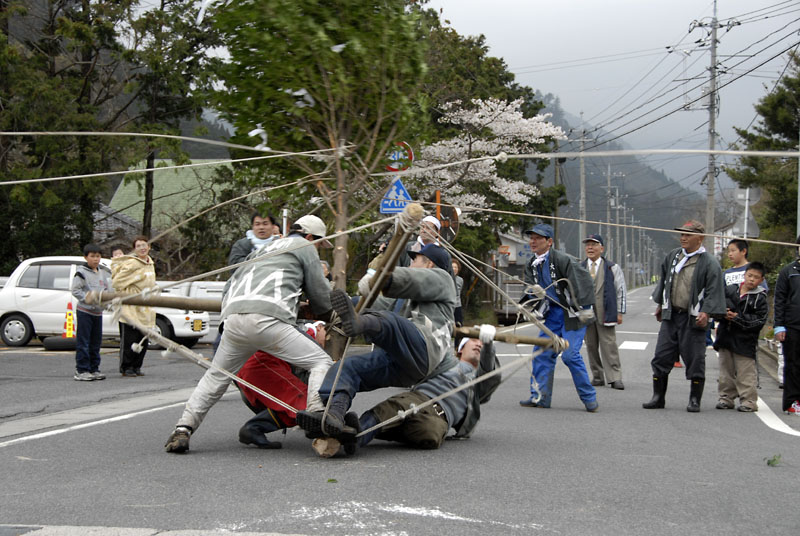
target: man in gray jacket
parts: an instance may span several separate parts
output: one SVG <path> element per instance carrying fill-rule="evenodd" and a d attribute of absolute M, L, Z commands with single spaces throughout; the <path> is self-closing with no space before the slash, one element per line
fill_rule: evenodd
<path fill-rule="evenodd" d="M 496 375 L 473 386 L 457 392 L 398 421 L 375 430 L 358 439 L 358 447 L 364 446 L 375 438 L 390 441 L 396 441 L 422 449 L 435 449 L 440 447 L 450 428 L 455 428 L 455 438 L 468 438 L 480 419 L 480 404 L 488 401 L 501 382 L 500 376 Z M 465 338 L 460 341 L 458 352 L 458 365 L 419 384 L 410 391 L 394 395 L 362 414 L 359 420 L 359 430 L 366 430 L 397 415 L 398 411 L 405 411 L 428 401 L 494 370 L 499 365 L 493 345 L 496 328 L 490 325 L 481 325 L 479 339 Z"/>
<path fill-rule="evenodd" d="M 657 305 L 655 313 L 656 319 L 661 322 L 654 356 L 651 362 L 653 374 L 653 398 L 642 405 L 646 409 L 664 408 L 668 376 L 679 356 L 684 359 L 686 378 L 691 381 L 689 405 L 686 410 L 690 412 L 699 412 L 705 379 L 706 328 L 712 316 L 723 317 L 726 313 L 726 306 L 722 271 L 715 257 L 702 246 L 705 230 L 703 224 L 694 220 L 690 220 L 674 230 L 681 231 L 680 238 L 681 247 L 668 253 L 661 265 L 661 276 L 652 295 L 652 299 Z"/>
<path fill-rule="evenodd" d="M 323 409 L 319 394 L 320 384 L 333 362 L 320 346 L 298 331 L 295 326 L 300 295 L 304 290 L 314 312 L 320 316 L 327 317 L 331 310 L 328 281 L 324 278 L 316 245 L 307 244 L 326 235 L 325 225 L 318 217 L 309 215 L 296 220 L 288 237 L 276 240 L 254 252 L 254 257 L 264 259 L 240 267 L 230 279 L 223 298 L 221 317 L 226 325 L 213 364 L 232 373 L 237 372 L 252 354 L 261 350 L 309 372 L 307 407 L 313 410 Z M 198 428 L 208 411 L 223 395 L 232 381 L 229 377 L 212 368 L 207 370 L 189 399 L 179 420 L 165 447 L 168 452 L 186 452 L 189 448 L 189 437 Z"/>
<path fill-rule="evenodd" d="M 412 262 L 409 268 L 397 267 L 381 290 L 385 297 L 405 299 L 400 313 L 385 311 L 369 311 L 363 314 L 356 314 L 349 296 L 341 290 L 331 291 L 331 303 L 342 319 L 342 329 L 349 338 L 363 334 L 367 341 L 375 344 L 375 349 L 369 354 L 348 357 L 339 361 L 328 371 L 320 391 L 323 402 L 332 397 L 323 428 L 323 412 L 310 409 L 297 413 L 297 424 L 311 434 L 326 434 L 337 439 L 343 434 L 352 434 L 356 431 L 345 423 L 345 415 L 356 393 L 386 387 L 410 387 L 457 364 L 452 351 L 451 339 L 454 327 L 453 312 L 456 304 L 455 289 L 452 279 L 447 272 L 449 257 L 440 246 L 429 244 L 418 252 L 410 252 Z M 369 289 L 361 279 L 362 294 Z"/>

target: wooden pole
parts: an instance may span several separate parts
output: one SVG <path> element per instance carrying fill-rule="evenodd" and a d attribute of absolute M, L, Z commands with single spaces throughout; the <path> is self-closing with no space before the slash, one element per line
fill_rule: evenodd
<path fill-rule="evenodd" d="M 516 333 L 502 333 L 498 332 L 495 336 L 494 340 L 511 344 L 530 344 L 544 348 L 549 347 L 553 344 L 553 339 L 544 337 L 533 337 L 514 334 Z M 459 327 L 454 330 L 456 334 L 472 338 L 479 338 L 480 329 L 476 327 L 471 328 L 465 327 Z M 569 344 L 564 339 L 565 349 Z"/>
<path fill-rule="evenodd" d="M 109 292 L 101 292 L 93 291 L 86 294 L 86 302 L 89 304 L 105 304 L 109 303 L 116 298 L 126 298 L 123 304 L 130 305 L 173 308 L 178 309 L 193 310 L 215 312 L 221 312 L 221 299 L 195 298 L 176 296 L 168 296 L 156 295 L 144 297 L 136 294 Z"/>

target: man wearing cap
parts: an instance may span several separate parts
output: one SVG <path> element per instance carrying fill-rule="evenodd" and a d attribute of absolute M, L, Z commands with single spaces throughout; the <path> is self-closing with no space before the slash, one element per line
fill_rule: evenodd
<path fill-rule="evenodd" d="M 642 405 L 646 409 L 664 408 L 668 376 L 680 356 L 685 364 L 686 378 L 691 381 L 689 403 L 686 411 L 698 413 L 705 381 L 705 333 L 711 316 L 725 316 L 726 308 L 722 271 L 715 257 L 702 246 L 705 228 L 699 221 L 690 220 L 674 230 L 680 231 L 680 247 L 668 253 L 661 265 L 661 276 L 652 295 L 652 299 L 657 305 L 655 313 L 656 319 L 661 322 L 654 356 L 651 362 L 653 374 L 653 398 Z"/>
<path fill-rule="evenodd" d="M 583 241 L 587 258 L 580 264 L 589 271 L 594 283 L 595 302 L 594 306 L 595 320 L 587 325 L 585 338 L 586 348 L 592 376 L 592 386 L 603 386 L 607 381 L 613 389 L 624 390 L 621 372 L 621 367 L 615 332 L 615 326 L 622 323 L 622 316 L 626 311 L 626 287 L 623 273 L 619 266 L 603 257 L 604 245 L 602 236 L 598 234 L 591 234 Z"/>
<path fill-rule="evenodd" d="M 523 301 L 535 300 L 534 309 L 544 320 L 545 326 L 558 336 L 564 338 L 570 345 L 561 355 L 563 362 L 570 370 L 577 391 L 588 412 L 595 412 L 598 408 L 595 390 L 590 381 L 580 351 L 586 329 L 585 322 L 588 317 L 579 313 L 594 304 L 594 289 L 592 280 L 587 270 L 581 266 L 578 260 L 562 252 L 552 249 L 553 228 L 546 224 L 537 224 L 528 232 L 534 257 L 524 268 L 524 279 L 527 286 L 537 285 L 546 291 L 546 298 L 538 299 L 531 294 L 523 295 Z M 557 354 L 551 350 L 545 350 L 532 360 L 531 397 L 520 401 L 521 406 L 549 408 L 552 400 L 553 378 Z M 534 352 L 538 351 L 539 347 L 534 347 Z M 540 336 L 546 335 L 543 331 Z"/>
<path fill-rule="evenodd" d="M 354 428 L 345 425 L 345 416 L 356 393 L 386 387 L 409 387 L 455 366 L 457 362 L 453 356 L 451 341 L 454 326 L 453 313 L 456 304 L 455 287 L 446 269 L 450 259 L 442 248 L 430 243 L 419 252 L 410 252 L 412 259 L 410 267 L 397 267 L 380 290 L 385 298 L 400 298 L 405 301 L 399 313 L 385 310 L 370 310 L 362 314 L 356 314 L 350 297 L 340 289 L 331 290 L 331 303 L 342 320 L 342 331 L 349 337 L 363 335 L 367 341 L 375 345 L 373 351 L 367 354 L 345 358 L 337 362 L 328 372 L 320 389 L 320 394 L 324 403 L 331 399 L 323 430 L 322 419 L 323 413 L 312 408 L 297 414 L 297 424 L 311 434 L 325 434 L 335 438 L 354 433 Z M 369 292 L 370 274 L 359 281 L 359 289 L 363 296 Z"/>
<path fill-rule="evenodd" d="M 311 409 L 322 409 L 319 388 L 332 361 L 322 348 L 295 328 L 299 297 L 304 291 L 316 315 L 326 317 L 331 313 L 330 286 L 324 277 L 317 250 L 320 245 L 331 246 L 327 241 L 308 244 L 327 235 L 325 225 L 318 216 L 308 215 L 300 218 L 292 225 L 286 238 L 276 239 L 252 253 L 248 258 L 260 259 L 240 267 L 229 280 L 223 296 L 221 318 L 226 323 L 219 347 L 213 358 L 213 365 L 235 374 L 254 352 L 261 350 L 309 372 L 307 406 Z M 168 452 L 182 453 L 189 450 L 189 437 L 199 426 L 209 410 L 227 390 L 232 379 L 212 368 L 206 371 L 186 404 L 184 411 L 165 446 Z"/>
<path fill-rule="evenodd" d="M 358 447 L 364 446 L 375 438 L 390 441 L 395 441 L 423 449 L 435 449 L 441 446 L 450 428 L 455 428 L 455 438 L 466 439 L 470 436 L 480 417 L 480 405 L 488 401 L 501 382 L 500 375 L 496 375 L 470 387 L 457 392 L 404 418 L 368 433 L 358 439 Z M 490 325 L 481 325 L 479 338 L 463 338 L 459 343 L 457 355 L 459 362 L 456 366 L 417 385 L 410 391 L 394 395 L 362 414 L 359 420 L 359 430 L 366 430 L 397 415 L 399 411 L 407 411 L 492 371 L 499 365 L 493 345 L 496 328 Z"/>

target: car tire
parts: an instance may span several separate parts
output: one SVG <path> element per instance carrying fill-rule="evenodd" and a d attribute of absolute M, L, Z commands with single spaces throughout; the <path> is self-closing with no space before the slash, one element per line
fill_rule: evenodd
<path fill-rule="evenodd" d="M 0 324 L 0 336 L 4 344 L 11 347 L 19 347 L 27 345 L 33 336 L 34 332 L 33 327 L 29 319 L 23 315 L 14 314 L 5 318 Z"/>
<path fill-rule="evenodd" d="M 189 349 L 195 346 L 199 340 L 199 338 L 175 338 L 175 342 L 184 346 Z"/>
<path fill-rule="evenodd" d="M 165 319 L 157 315 L 155 323 L 155 329 L 159 334 L 168 339 L 173 340 L 173 331 L 171 326 L 169 322 Z M 151 345 L 154 349 L 164 349 L 161 345 L 153 342 Z"/>

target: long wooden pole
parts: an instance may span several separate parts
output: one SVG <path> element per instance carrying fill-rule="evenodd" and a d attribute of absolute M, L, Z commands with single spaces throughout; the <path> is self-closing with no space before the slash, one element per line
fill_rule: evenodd
<path fill-rule="evenodd" d="M 101 292 L 93 291 L 86 294 L 86 302 L 89 304 L 106 304 L 117 298 L 126 298 L 123 303 L 130 305 L 158 307 L 215 312 L 221 312 L 221 299 L 155 295 L 145 297 L 135 294 L 112 292 Z"/>
<path fill-rule="evenodd" d="M 543 337 L 535 337 L 520 335 L 513 333 L 501 333 L 499 332 L 495 335 L 494 340 L 511 344 L 530 344 L 544 348 L 552 346 L 554 339 Z M 479 338 L 480 329 L 475 327 L 471 328 L 465 327 L 459 327 L 454 330 L 456 334 L 472 338 Z M 565 347 L 569 347 L 567 341 L 563 340 Z"/>

